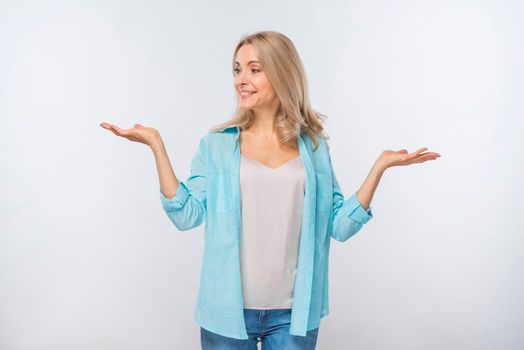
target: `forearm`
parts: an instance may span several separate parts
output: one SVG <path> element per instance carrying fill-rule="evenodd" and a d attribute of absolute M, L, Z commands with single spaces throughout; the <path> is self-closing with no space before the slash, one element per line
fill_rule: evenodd
<path fill-rule="evenodd" d="M 170 162 L 163 142 L 159 135 L 155 140 L 150 146 L 153 152 L 155 158 L 156 166 L 159 178 L 160 188 L 161 192 L 169 199 L 173 198 L 175 196 L 177 189 L 179 185 L 179 182 L 175 175 Z"/>
<path fill-rule="evenodd" d="M 368 209 L 372 200 L 373 196 L 383 174 L 386 168 L 380 163 L 376 162 L 368 174 L 365 180 L 361 186 L 358 190 L 356 194 L 358 200 L 364 209 Z"/>

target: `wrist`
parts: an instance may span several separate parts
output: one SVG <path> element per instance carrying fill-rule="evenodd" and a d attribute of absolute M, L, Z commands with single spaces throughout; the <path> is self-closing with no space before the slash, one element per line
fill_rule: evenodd
<path fill-rule="evenodd" d="M 379 161 L 377 161 L 373 166 L 373 170 L 379 173 L 379 174 L 383 174 L 388 167 L 386 165 Z"/>
<path fill-rule="evenodd" d="M 163 141 L 159 133 L 155 133 L 155 135 L 152 139 L 149 144 L 150 148 L 154 151 L 161 149 L 163 146 Z"/>

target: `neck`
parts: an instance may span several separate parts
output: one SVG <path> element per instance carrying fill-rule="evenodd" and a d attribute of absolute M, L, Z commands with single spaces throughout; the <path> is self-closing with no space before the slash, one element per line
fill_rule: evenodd
<path fill-rule="evenodd" d="M 276 102 L 274 105 L 261 109 L 255 109 L 253 110 L 255 118 L 253 123 L 249 129 L 249 131 L 261 135 L 272 137 L 276 135 L 275 124 L 275 117 L 276 117 L 279 105 Z"/>

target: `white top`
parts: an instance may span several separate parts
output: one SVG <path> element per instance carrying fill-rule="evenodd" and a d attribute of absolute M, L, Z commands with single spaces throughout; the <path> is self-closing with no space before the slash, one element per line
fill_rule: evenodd
<path fill-rule="evenodd" d="M 244 308 L 259 309 L 273 309 L 292 308 L 292 303 L 297 267 L 300 237 L 305 190 L 306 172 L 300 155 L 293 159 L 274 169 L 260 163 L 241 154 L 240 175 L 242 226 L 240 261 L 244 303 Z"/>

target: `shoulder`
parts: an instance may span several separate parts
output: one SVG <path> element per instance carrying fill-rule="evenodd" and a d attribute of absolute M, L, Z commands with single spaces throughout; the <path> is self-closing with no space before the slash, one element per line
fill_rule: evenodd
<path fill-rule="evenodd" d="M 307 147 L 316 153 L 321 153 L 328 152 L 329 150 L 329 146 L 327 142 L 327 139 L 320 133 L 315 133 L 316 139 L 318 145 L 315 149 L 315 143 L 313 139 L 308 133 L 302 131 L 301 136 L 302 138 Z"/>
<path fill-rule="evenodd" d="M 234 141 L 236 140 L 237 133 L 238 131 L 236 126 L 232 126 L 218 131 L 209 131 L 201 137 L 200 142 L 201 144 L 205 144 L 209 148 L 218 148 L 228 146 Z"/>

